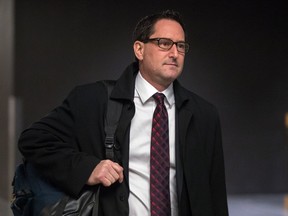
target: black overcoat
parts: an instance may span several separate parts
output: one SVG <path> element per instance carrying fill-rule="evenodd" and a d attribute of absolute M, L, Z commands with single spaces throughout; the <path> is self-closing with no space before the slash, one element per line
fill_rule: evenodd
<path fill-rule="evenodd" d="M 77 196 L 83 188 L 94 167 L 105 157 L 104 150 L 104 141 L 105 135 L 103 126 L 107 102 L 107 92 L 101 81 L 75 87 L 61 105 L 53 110 L 43 118 L 33 124 L 21 134 L 19 141 L 19 149 L 25 158 L 39 168 L 44 176 L 72 196 Z M 179 212 L 179 216 L 228 216 L 223 153 L 219 116 L 214 106 L 197 95 L 182 87 L 176 79 L 174 83 L 174 90 L 176 106 L 176 167 L 177 185 Z M 128 200 L 129 192 L 128 166 L 130 122 L 136 112 L 133 101 L 134 93 L 135 79 L 138 69 L 138 63 L 131 63 L 117 81 L 111 97 L 116 100 L 121 100 L 124 104 L 120 122 L 116 134 L 117 143 L 120 147 L 119 162 L 124 168 L 124 182 L 115 184 L 109 187 L 101 187 L 100 215 L 111 216 L 128 216 L 129 212 Z"/>

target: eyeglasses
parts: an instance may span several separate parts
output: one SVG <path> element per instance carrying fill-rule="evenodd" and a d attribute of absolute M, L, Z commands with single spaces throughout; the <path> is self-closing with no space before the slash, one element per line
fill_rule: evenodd
<path fill-rule="evenodd" d="M 189 44 L 185 42 L 181 41 L 179 42 L 175 42 L 170 39 L 166 38 L 150 38 L 143 42 L 145 43 L 155 41 L 157 41 L 157 45 L 162 49 L 167 51 L 171 49 L 174 44 L 176 44 L 176 49 L 177 47 L 178 52 L 183 53 L 187 53 L 189 50 Z"/>

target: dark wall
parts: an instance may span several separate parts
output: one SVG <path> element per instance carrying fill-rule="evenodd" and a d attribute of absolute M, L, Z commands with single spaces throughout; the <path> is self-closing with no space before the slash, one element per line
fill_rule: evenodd
<path fill-rule="evenodd" d="M 191 52 L 187 54 L 184 72 L 180 79 L 183 85 L 215 104 L 218 108 L 222 123 L 228 193 L 274 193 L 287 191 L 288 173 L 288 143 L 285 137 L 284 116 L 288 110 L 287 25 L 288 21 L 282 4 L 277 1 L 241 1 L 234 3 L 222 1 L 192 1 L 188 3 L 180 1 L 156 1 L 152 2 L 140 1 L 127 2 L 114 0 L 98 1 L 31 1 L 16 0 L 15 9 L 16 18 L 15 70 L 16 95 L 23 101 L 23 128 L 27 126 L 48 112 L 62 101 L 71 89 L 76 85 L 106 78 L 117 78 L 121 72 L 133 59 L 131 35 L 134 27 L 139 18 L 149 13 L 171 7 L 180 11 L 185 19 L 191 45 Z"/>

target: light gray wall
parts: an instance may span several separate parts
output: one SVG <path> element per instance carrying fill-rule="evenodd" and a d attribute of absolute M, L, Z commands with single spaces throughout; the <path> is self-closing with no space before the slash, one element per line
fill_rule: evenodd
<path fill-rule="evenodd" d="M 0 171 L 1 175 L 0 192 L 0 198 L 8 200 L 11 196 L 11 192 L 10 187 L 12 179 L 14 166 L 15 166 L 15 132 L 14 115 L 15 117 L 14 106 L 15 102 L 13 94 L 14 88 L 13 58 L 14 26 L 14 12 L 13 8 L 14 2 L 13 0 L 0 0 L 0 149 Z"/>

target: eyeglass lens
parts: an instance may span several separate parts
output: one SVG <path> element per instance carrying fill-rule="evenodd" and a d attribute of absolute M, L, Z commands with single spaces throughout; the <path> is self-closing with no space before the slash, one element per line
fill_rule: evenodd
<path fill-rule="evenodd" d="M 158 46 L 163 49 L 168 50 L 169 50 L 175 43 L 178 51 L 183 53 L 188 52 L 189 48 L 189 45 L 187 43 L 183 42 L 173 42 L 172 40 L 164 38 L 160 38 L 156 41 L 158 41 Z"/>

